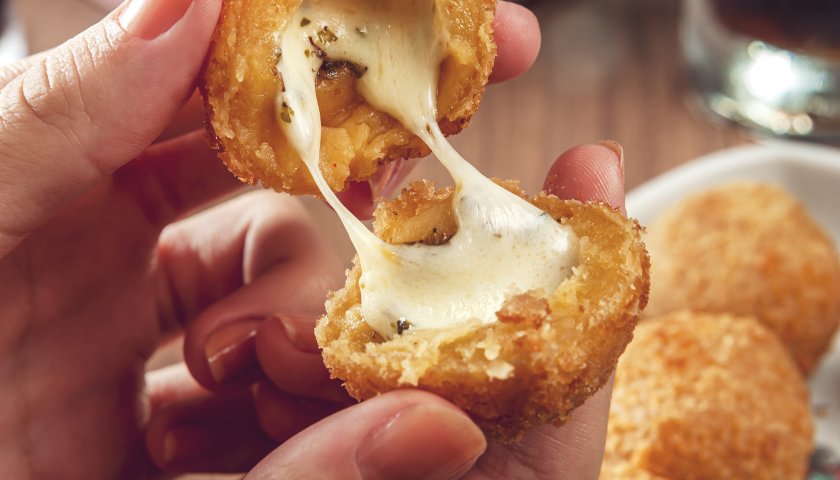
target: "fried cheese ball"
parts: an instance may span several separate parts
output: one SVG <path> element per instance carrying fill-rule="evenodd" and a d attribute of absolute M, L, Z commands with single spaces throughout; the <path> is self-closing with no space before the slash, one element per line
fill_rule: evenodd
<path fill-rule="evenodd" d="M 840 263 L 835 243 L 816 223 L 801 204 L 780 188 L 764 184 L 740 183 L 719 187 L 689 197 L 669 210 L 650 227 L 646 240 L 653 260 L 651 300 L 646 315 L 654 316 L 683 309 L 753 316 L 777 334 L 803 373 L 810 374 L 830 344 L 840 322 Z"/>
<path fill-rule="evenodd" d="M 411 387 L 435 392 L 465 409 L 493 437 L 510 442 L 530 427 L 548 422 L 559 423 L 605 383 L 628 342 L 648 295 L 648 258 L 640 237 L 640 226 L 607 206 L 562 200 L 542 194 L 530 201 L 573 229 L 578 237 L 579 262 L 571 277 L 549 295 L 532 293 L 509 297 L 492 325 L 474 324 L 442 329 L 412 329 L 387 342 L 362 319 L 358 264 L 349 272 L 345 288 L 331 295 L 327 303 L 327 315 L 319 321 L 315 334 L 333 376 L 343 379 L 350 394 L 361 400 L 398 388 Z M 240 179 L 294 194 L 319 194 L 310 175 L 278 124 L 274 102 L 284 83 L 276 72 L 278 57 L 276 35 L 301 4 L 301 0 L 226 0 L 202 84 L 210 132 L 223 160 Z M 426 156 L 428 148 L 390 116 L 371 107 L 356 91 L 357 72 L 348 63 L 326 59 L 316 83 L 323 126 L 320 166 L 331 189 L 341 190 L 351 181 L 370 179 L 382 165 L 398 158 Z M 477 108 L 496 55 L 492 27 L 496 0 L 431 0 L 438 11 L 447 11 L 449 56 L 441 64 L 437 101 L 439 126 L 446 135 L 463 129 Z M 374 230 L 385 242 L 443 244 L 457 233 L 458 225 L 452 207 L 452 189 L 436 190 L 431 183 L 415 183 L 396 200 L 380 204 Z M 506 183 L 505 187 L 525 198 L 516 183 Z"/>
<path fill-rule="evenodd" d="M 360 401 L 397 388 L 419 388 L 438 394 L 464 409 L 492 437 L 505 442 L 516 441 L 527 428 L 550 422 L 561 425 L 571 412 L 605 384 L 628 342 L 647 299 L 648 285 L 648 260 L 638 224 L 603 204 L 584 204 L 543 194 L 528 200 L 560 222 L 571 227 L 579 239 L 579 262 L 570 278 L 548 296 L 531 293 L 510 297 L 497 314 L 497 323 L 469 325 L 440 329 L 410 330 L 386 342 L 362 319 L 359 264 L 352 267 L 345 288 L 331 295 L 327 303 L 327 314 L 317 324 L 316 337 L 333 376 L 344 380 L 348 392 Z M 388 243 L 409 243 L 442 244 L 458 232 L 451 204 L 452 188 L 436 190 L 430 182 L 415 182 L 395 200 L 381 203 L 376 211 L 375 232 Z M 516 182 L 501 182 L 505 188 L 527 199 Z"/>
<path fill-rule="evenodd" d="M 320 195 L 308 170 L 282 131 L 275 113 L 275 97 L 283 88 L 283 79 L 275 72 L 280 53 L 275 34 L 281 31 L 303 0 L 225 0 L 201 86 L 204 95 L 210 136 L 222 159 L 231 171 L 242 181 L 253 184 L 260 180 L 265 187 L 294 194 Z M 329 185 L 335 191 L 343 191 L 349 182 L 369 180 L 381 166 L 396 159 L 422 157 L 429 154 L 429 148 L 391 116 L 372 107 L 356 91 L 357 72 L 348 62 L 326 60 L 317 77 L 317 92 L 323 127 L 320 166 Z M 449 54 L 441 65 L 437 104 L 439 125 L 444 134 L 456 134 L 466 126 L 477 109 L 493 66 L 496 51 L 492 26 L 496 0 L 434 0 L 436 7 L 448 11 Z"/>
<path fill-rule="evenodd" d="M 814 428 L 810 414 L 807 386 L 779 340 L 765 327 L 751 317 L 679 312 L 640 323 L 635 338 L 618 363 L 609 418 L 606 451 L 600 480 L 646 480 L 783 480 L 804 478 L 812 448 Z"/>

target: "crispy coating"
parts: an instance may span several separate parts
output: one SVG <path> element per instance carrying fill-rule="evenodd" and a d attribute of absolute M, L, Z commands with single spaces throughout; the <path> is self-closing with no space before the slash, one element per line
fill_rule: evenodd
<path fill-rule="evenodd" d="M 640 238 L 640 227 L 605 205 L 564 201 L 544 194 L 529 200 L 575 230 L 579 238 L 580 262 L 572 277 L 547 298 L 533 293 L 511 297 L 497 314 L 499 321 L 492 325 L 473 324 L 442 330 L 415 330 L 385 343 L 361 318 L 358 264 L 349 272 L 345 288 L 331 295 L 327 303 L 328 314 L 317 323 L 316 335 L 332 375 L 344 379 L 349 392 L 360 400 L 397 388 L 418 387 L 442 395 L 468 411 L 484 429 L 496 438 L 511 442 L 531 426 L 548 422 L 563 423 L 571 411 L 604 385 L 629 340 L 648 295 L 648 257 Z M 226 0 L 200 87 L 204 95 L 211 139 L 230 170 L 242 180 L 295 194 L 318 194 L 311 177 L 277 123 L 274 101 L 283 84 L 275 69 L 279 53 L 275 38 L 302 0 Z M 317 91 L 323 126 L 320 167 L 332 190 L 342 190 L 348 182 L 370 179 L 383 164 L 401 158 L 428 155 L 428 148 L 390 116 L 371 107 L 356 91 L 357 76 L 349 65 L 328 61 L 318 74 Z M 449 56 L 442 62 L 438 91 L 439 124 L 445 134 L 455 134 L 465 127 L 476 110 L 493 65 L 496 50 L 491 29 L 496 0 L 433 0 L 439 10 L 448 12 Z M 374 230 L 388 242 L 442 244 L 458 232 L 449 189 L 436 191 L 430 183 L 416 183 L 396 200 L 379 205 Z M 517 184 L 507 183 L 505 187 L 524 197 Z"/>
<path fill-rule="evenodd" d="M 331 295 L 327 303 L 327 315 L 317 323 L 316 337 L 333 376 L 343 380 L 352 397 L 362 400 L 397 388 L 416 387 L 441 395 L 467 411 L 488 434 L 501 441 L 514 441 L 531 426 L 552 422 L 561 425 L 573 410 L 605 384 L 630 338 L 648 294 L 648 257 L 640 236 L 640 226 L 603 204 L 584 204 L 543 194 L 529 200 L 562 223 L 570 225 L 580 240 L 580 261 L 571 277 L 547 298 L 531 293 L 509 298 L 497 315 L 499 322 L 487 325 L 477 323 L 446 329 L 412 330 L 389 341 L 382 341 L 361 317 L 358 263 L 348 273 L 345 288 Z M 374 230 L 387 242 L 440 244 L 456 233 L 457 225 L 451 218 L 451 188 L 437 191 L 430 182 L 415 182 L 395 200 L 379 205 Z M 504 187 L 526 199 L 516 182 L 503 182 Z"/>
<path fill-rule="evenodd" d="M 669 210 L 652 226 L 646 239 L 653 259 L 651 303 L 645 314 L 652 316 L 683 309 L 754 316 L 778 335 L 802 371 L 807 374 L 812 371 L 829 345 L 840 321 L 840 264 L 835 244 L 810 216 L 801 204 L 781 189 L 770 185 L 743 183 L 720 187 L 692 196 Z"/>
<path fill-rule="evenodd" d="M 813 441 L 813 425 L 809 410 L 807 386 L 777 338 L 754 318 L 725 315 L 679 312 L 640 323 L 632 342 L 618 363 L 609 420 L 605 458 L 600 479 L 605 480 L 646 479 L 701 480 L 784 480 L 804 478 Z"/>
<path fill-rule="evenodd" d="M 282 79 L 276 72 L 279 50 L 275 37 L 302 2 L 299 0 L 225 0 L 204 75 L 200 86 L 204 96 L 210 136 L 222 159 L 231 171 L 244 182 L 253 183 L 259 180 L 266 187 L 295 194 L 319 194 L 308 171 L 279 126 L 275 113 L 275 97 L 282 88 Z M 341 192 L 350 181 L 368 180 L 385 163 L 402 158 L 428 156 L 429 148 L 405 129 L 392 117 L 373 108 L 356 91 L 357 76 L 347 64 L 327 62 L 318 74 L 317 91 L 323 126 L 320 166 L 331 189 Z M 445 134 L 456 134 L 465 127 L 476 110 L 492 69 L 496 53 L 492 24 L 496 0 L 434 0 L 438 7 L 449 12 L 449 55 L 441 65 L 438 100 L 439 124 Z"/>

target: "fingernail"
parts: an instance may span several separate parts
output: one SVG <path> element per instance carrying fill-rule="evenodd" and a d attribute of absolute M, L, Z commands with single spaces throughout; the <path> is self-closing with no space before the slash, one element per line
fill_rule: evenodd
<path fill-rule="evenodd" d="M 619 162 L 619 167 L 623 176 L 625 167 L 624 158 L 624 150 L 622 145 L 615 141 L 611 140 L 604 140 L 597 142 L 597 144 L 613 151 L 617 155 Z"/>
<path fill-rule="evenodd" d="M 193 0 L 130 0 L 127 6 L 119 15 L 119 22 L 127 32 L 135 36 L 148 40 L 156 38 L 174 26 L 185 14 Z"/>
<path fill-rule="evenodd" d="M 363 479 L 370 480 L 401 479 L 405 480 L 422 479 L 442 480 L 459 478 L 468 471 L 486 448 L 485 438 L 478 427 L 463 414 L 450 408 L 427 404 L 408 407 L 371 432 L 359 447 L 356 460 Z"/>
<path fill-rule="evenodd" d="M 263 320 L 247 320 L 224 325 L 210 334 L 205 344 L 204 351 L 210 371 L 215 381 L 221 385 L 244 377 L 249 373 L 254 373 L 258 371 L 258 363 L 255 346 L 255 339 L 257 331 L 262 324 Z"/>
<path fill-rule="evenodd" d="M 201 458 L 212 452 L 214 447 L 213 440 L 215 437 L 215 432 L 208 428 L 196 425 L 182 425 L 180 426 L 173 426 L 168 429 L 164 435 L 163 444 L 163 461 L 166 466 L 170 466 L 180 464 Z"/>

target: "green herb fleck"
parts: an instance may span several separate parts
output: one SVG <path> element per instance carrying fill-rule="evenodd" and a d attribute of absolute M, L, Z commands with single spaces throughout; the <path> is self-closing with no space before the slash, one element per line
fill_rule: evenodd
<path fill-rule="evenodd" d="M 397 331 L 398 335 L 402 335 L 403 333 L 411 328 L 411 326 L 410 322 L 404 319 L 399 319 L 396 324 L 397 326 Z"/>
<path fill-rule="evenodd" d="M 321 74 L 326 78 L 332 79 L 337 78 L 341 70 L 345 68 L 349 70 L 358 78 L 362 78 L 368 71 L 368 67 L 345 61 L 338 61 L 326 60 L 321 67 Z"/>
<path fill-rule="evenodd" d="M 292 108 L 285 102 L 283 102 L 280 113 L 280 119 L 286 123 L 291 123 L 294 112 Z"/>
<path fill-rule="evenodd" d="M 319 30 L 317 34 L 320 44 L 324 46 L 328 45 L 329 43 L 337 41 L 338 37 L 330 30 L 328 26 L 324 26 L 322 30 Z"/>

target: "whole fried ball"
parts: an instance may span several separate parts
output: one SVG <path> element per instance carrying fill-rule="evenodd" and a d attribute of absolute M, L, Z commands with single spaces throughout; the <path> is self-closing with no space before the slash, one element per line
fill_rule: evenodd
<path fill-rule="evenodd" d="M 260 181 L 266 187 L 294 194 L 319 194 L 309 172 L 280 127 L 275 112 L 276 96 L 283 88 L 283 81 L 277 70 L 279 50 L 277 37 L 303 0 L 225 0 L 205 71 L 200 86 L 204 96 L 210 136 L 223 161 L 236 176 L 249 183 Z M 320 167 L 330 187 L 337 192 L 343 190 L 349 182 L 370 179 L 382 165 L 397 159 L 421 157 L 429 154 L 429 148 L 391 116 L 372 107 L 356 90 L 357 72 L 345 62 L 326 60 L 317 76 L 317 96 L 323 125 Z M 496 51 L 492 26 L 495 10 L 495 0 L 432 0 L 438 9 L 447 11 L 448 55 L 441 64 L 438 91 L 438 123 L 445 134 L 457 134 L 466 126 L 478 107 L 494 63 Z"/>
<path fill-rule="evenodd" d="M 753 318 L 683 312 L 641 322 L 632 341 L 618 363 L 608 426 L 606 453 L 601 476 L 602 480 L 649 479 L 736 480 L 780 480 L 804 478 L 813 444 L 813 423 L 810 415 L 807 386 L 776 336 Z"/>
<path fill-rule="evenodd" d="M 603 386 L 613 372 L 617 360 L 631 338 L 634 328 L 648 297 L 648 259 L 637 223 L 604 204 L 585 204 L 544 194 L 528 200 L 560 222 L 571 227 L 579 240 L 578 263 L 571 278 L 548 296 L 533 292 L 510 297 L 497 314 L 497 322 L 489 324 L 478 322 L 449 328 L 410 330 L 390 340 L 381 339 L 362 318 L 359 264 L 349 271 L 345 288 L 333 294 L 327 303 L 327 315 L 317 323 L 316 336 L 331 375 L 344 381 L 348 392 L 359 401 L 399 388 L 419 388 L 440 395 L 465 410 L 493 438 L 506 442 L 517 440 L 528 428 L 546 423 L 562 424 L 572 411 Z M 388 243 L 409 243 L 442 244 L 458 232 L 452 211 L 452 188 L 436 190 L 431 182 L 416 182 L 396 199 L 379 205 L 373 230 Z M 516 182 L 503 182 L 502 186 L 525 198 Z"/>
<path fill-rule="evenodd" d="M 651 302 L 645 315 L 654 316 L 683 309 L 753 316 L 777 334 L 803 373 L 810 374 L 830 344 L 840 322 L 840 263 L 835 243 L 820 227 L 800 203 L 780 188 L 764 184 L 740 183 L 719 187 L 689 197 L 669 210 L 651 226 L 646 240 L 653 260 Z"/>

